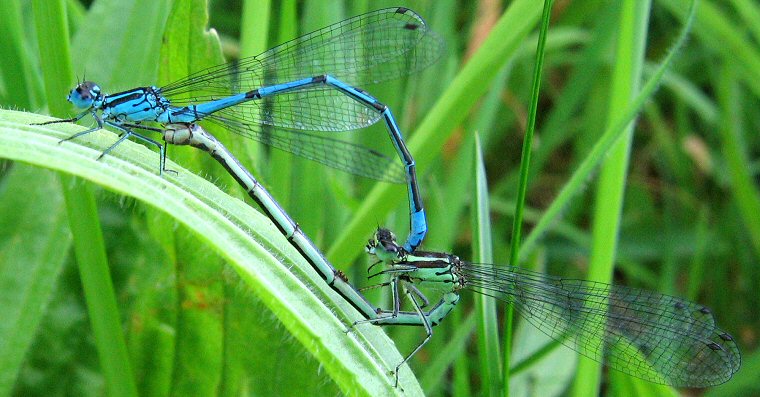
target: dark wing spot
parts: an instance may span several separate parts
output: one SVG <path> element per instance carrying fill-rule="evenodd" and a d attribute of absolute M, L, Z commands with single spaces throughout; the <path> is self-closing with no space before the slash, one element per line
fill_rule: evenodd
<path fill-rule="evenodd" d="M 724 350 L 723 347 L 718 344 L 714 342 L 710 342 L 706 344 L 709 348 L 715 351 L 720 351 Z"/>
<path fill-rule="evenodd" d="M 727 341 L 733 341 L 733 337 L 730 335 L 726 333 L 722 333 L 718 335 L 722 340 Z"/>

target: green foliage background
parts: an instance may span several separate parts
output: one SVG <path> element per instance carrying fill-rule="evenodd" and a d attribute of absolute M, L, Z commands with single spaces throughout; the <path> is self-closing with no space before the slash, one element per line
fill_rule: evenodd
<path fill-rule="evenodd" d="M 750 0 L 700 1 L 689 40 L 672 61 L 657 93 L 644 105 L 633 130 L 615 126 L 683 29 L 691 1 L 557 1 L 551 15 L 530 169 L 520 162 L 529 112 L 541 2 L 371 1 L 211 1 L 100 0 L 84 5 L 73 0 L 0 1 L 0 104 L 3 108 L 71 116 L 65 97 L 79 73 L 111 92 L 142 85 L 166 83 L 201 68 L 259 52 L 295 36 L 371 9 L 402 5 L 417 10 L 448 43 L 444 57 L 423 75 L 373 88 L 372 94 L 395 110 L 416 160 L 431 229 L 423 247 L 478 261 L 509 262 L 520 172 L 529 172 L 519 264 L 570 277 L 602 279 L 685 297 L 711 307 L 721 326 L 736 337 L 744 355 L 743 369 L 729 383 L 706 391 L 714 396 L 757 394 L 760 281 L 760 196 L 757 185 L 760 112 L 760 6 Z M 0 182 L 0 395 L 224 395 L 447 394 L 586 395 L 602 392 L 608 395 L 671 395 L 678 392 L 609 371 L 597 380 L 598 369 L 583 363 L 576 372 L 576 354 L 561 347 L 512 373 L 509 389 L 498 378 L 548 340 L 516 317 L 513 332 L 503 332 L 503 305 L 494 310 L 469 295 L 401 374 L 401 388 L 394 389 L 388 371 L 422 339 L 422 329 L 360 326 L 346 335 L 342 333 L 357 315 L 323 284 L 266 219 L 233 197 L 245 195 L 207 154 L 182 146 L 168 149 L 178 176 L 157 177 L 155 153 L 135 143 L 122 144 L 112 155 L 96 162 L 97 152 L 112 144 L 116 135 L 102 131 L 74 143 L 56 144 L 80 127 L 31 128 L 40 116 L 2 110 L 0 118 Z M 377 225 L 389 226 L 402 236 L 408 226 L 405 188 L 358 179 L 252 144 L 224 131 L 216 131 L 332 260 L 358 285 L 367 285 L 363 245 Z M 349 136 L 364 144 L 392 154 L 382 125 Z M 502 359 L 497 343 L 506 333 L 512 339 L 510 360 Z M 621 139 L 597 152 L 605 131 Z M 388 297 L 372 290 L 372 301 L 387 305 Z M 601 171 L 578 169 L 603 162 Z"/>

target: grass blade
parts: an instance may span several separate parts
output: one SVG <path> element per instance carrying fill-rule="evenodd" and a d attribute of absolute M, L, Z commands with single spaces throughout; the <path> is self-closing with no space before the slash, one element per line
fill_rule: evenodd
<path fill-rule="evenodd" d="M 592 249 L 589 268 L 588 279 L 607 283 L 611 281 L 617 247 L 624 194 L 634 126 L 631 122 L 625 129 L 620 139 L 611 147 L 609 156 L 602 165 L 595 198 L 592 232 Z M 616 51 L 616 59 L 613 70 L 607 118 L 608 122 L 619 118 L 624 115 L 623 111 L 631 102 L 638 91 L 644 65 L 648 18 L 652 2 L 631 0 L 623 2 L 620 15 Z M 594 395 L 599 393 L 600 375 L 601 364 L 581 356 L 572 393 L 576 396 Z"/>
<path fill-rule="evenodd" d="M 502 385 L 498 327 L 495 299 L 484 294 L 477 294 L 475 298 L 475 310 L 478 314 L 478 336 L 480 365 L 483 385 L 483 395 L 497 396 Z M 475 262 L 484 263 L 493 263 L 493 254 L 490 217 L 490 207 L 488 197 L 488 189 L 481 145 L 476 133 L 474 150 L 475 172 L 474 178 L 475 184 L 473 201 L 474 205 L 472 213 L 474 235 L 473 248 L 473 258 Z"/>
<path fill-rule="evenodd" d="M 347 334 L 343 331 L 359 316 L 348 304 L 330 290 L 269 220 L 246 204 L 223 193 L 214 185 L 172 163 L 166 165 L 179 172 L 177 176 L 159 177 L 155 172 L 155 153 L 138 144 L 124 142 L 112 155 L 96 161 L 97 154 L 114 139 L 113 134 L 100 132 L 86 143 L 94 149 L 74 143 L 58 145 L 58 140 L 80 130 L 78 126 L 63 126 L 52 128 L 29 126 L 30 123 L 43 121 L 39 116 L 11 111 L 0 111 L 0 157 L 67 172 L 112 190 L 138 199 L 166 213 L 193 232 L 206 244 L 221 255 L 238 273 L 242 281 L 280 321 L 295 339 L 324 366 L 326 372 L 346 394 L 371 395 L 399 393 L 387 371 L 402 359 L 394 345 L 377 326 L 359 326 Z M 407 392 L 415 392 L 415 385 L 402 377 Z"/>
<path fill-rule="evenodd" d="M 19 164 L 6 175 L 0 193 L 0 282 L 0 336 L 0 389 L 0 395 L 11 395 L 16 378 L 28 350 L 33 341 L 39 325 L 48 305 L 71 242 L 67 219 L 63 210 L 64 205 L 56 175 L 50 172 L 41 172 L 37 169 Z"/>
<path fill-rule="evenodd" d="M 108 393 L 113 396 L 137 396 L 137 391 L 133 378 L 111 280 L 93 194 L 88 188 L 76 188 L 74 179 L 63 176 L 61 178 L 70 228 L 74 237 L 74 246 L 88 308 L 89 316 L 95 339 L 102 370 L 106 379 Z M 60 74 L 71 76 L 67 25 L 65 7 L 62 1 L 34 1 L 33 6 L 43 71 L 47 99 L 51 114 L 63 115 L 65 111 L 62 93 L 70 88 L 62 86 L 68 81 L 60 78 Z"/>

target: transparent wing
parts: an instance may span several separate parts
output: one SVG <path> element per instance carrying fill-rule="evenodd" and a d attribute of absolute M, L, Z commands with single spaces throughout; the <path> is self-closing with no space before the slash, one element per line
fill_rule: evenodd
<path fill-rule="evenodd" d="M 212 100 L 277 84 L 328 74 L 348 84 L 358 87 L 398 78 L 425 68 L 439 57 L 443 47 L 440 38 L 431 31 L 420 16 L 409 9 L 396 7 L 374 11 L 345 20 L 307 34 L 273 48 L 261 54 L 232 63 L 217 66 L 196 73 L 162 88 L 162 93 L 178 106 Z M 316 85 L 309 88 L 275 95 L 264 101 L 254 100 L 222 111 L 225 118 L 286 128 L 316 131 L 338 131 L 362 128 L 377 121 L 379 117 L 377 112 L 332 88 L 322 85 Z"/>
<path fill-rule="evenodd" d="M 405 174 L 398 163 L 383 154 L 363 146 L 317 134 L 301 131 L 285 130 L 280 128 L 268 127 L 257 124 L 241 124 L 237 121 L 231 120 L 225 120 L 215 114 L 204 120 L 216 122 L 228 126 L 232 126 L 237 133 L 251 139 L 278 149 L 283 150 L 330 167 L 357 175 L 382 181 L 394 183 L 403 183 L 407 180 Z"/>
<path fill-rule="evenodd" d="M 546 334 L 587 357 L 620 371 L 652 382 L 682 387 L 703 387 L 725 383 L 741 366 L 740 354 L 732 337 L 717 327 L 709 309 L 696 303 L 650 291 L 582 280 L 565 279 L 514 267 L 467 264 L 460 269 L 467 281 L 467 288 L 512 303 L 527 320 Z"/>
<path fill-rule="evenodd" d="M 250 101 L 215 112 L 227 119 L 236 120 L 245 124 L 258 124 L 291 129 L 326 132 L 353 130 L 370 126 L 379 120 L 381 115 L 378 111 L 334 89 L 330 89 L 324 86 L 313 86 L 307 88 Z"/>

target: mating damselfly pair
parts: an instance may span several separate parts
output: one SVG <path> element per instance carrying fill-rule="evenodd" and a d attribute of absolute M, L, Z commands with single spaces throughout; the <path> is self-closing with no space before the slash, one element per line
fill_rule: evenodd
<path fill-rule="evenodd" d="M 519 306 L 523 314 L 543 331 L 585 355 L 627 373 L 656 382 L 684 386 L 704 386 L 726 382 L 741 363 L 733 338 L 716 328 L 710 311 L 692 303 L 652 292 L 556 278 L 512 268 L 470 266 L 452 255 L 416 251 L 427 231 L 413 157 L 408 151 L 390 110 L 360 87 L 416 72 L 436 60 L 442 47 L 440 39 L 430 31 L 420 16 L 407 8 L 391 8 L 368 13 L 328 26 L 250 58 L 198 72 L 164 87 L 143 87 L 106 96 L 95 82 L 82 82 L 69 94 L 69 100 L 84 111 L 68 121 L 76 121 L 89 114 L 95 118 L 98 126 L 71 137 L 76 138 L 107 125 L 118 130 L 122 136 L 104 154 L 131 136 L 160 148 L 160 172 L 164 171 L 165 145 L 134 131 L 140 129 L 161 133 L 166 143 L 195 146 L 214 155 L 258 203 L 292 244 L 298 248 L 327 283 L 357 309 L 368 322 L 380 325 L 405 324 L 423 326 L 431 337 L 433 328 L 455 307 L 460 290 L 475 285 Z M 388 232 L 379 232 L 368 249 L 387 263 L 388 284 L 394 293 L 393 308 L 377 309 L 336 270 L 280 206 L 220 142 L 195 123 L 204 121 L 220 122 L 239 134 L 346 171 L 382 180 L 404 180 L 408 185 L 411 231 L 405 243 L 398 245 Z M 389 171 L 389 160 L 374 151 L 321 134 L 296 130 L 331 132 L 366 127 L 382 118 L 405 170 L 398 176 Z M 423 304 L 427 300 L 415 285 L 421 283 L 433 284 L 446 290 L 440 303 L 426 311 Z M 408 296 L 415 310 L 408 313 L 400 309 L 401 295 Z M 419 347 L 402 361 L 406 362 Z"/>

